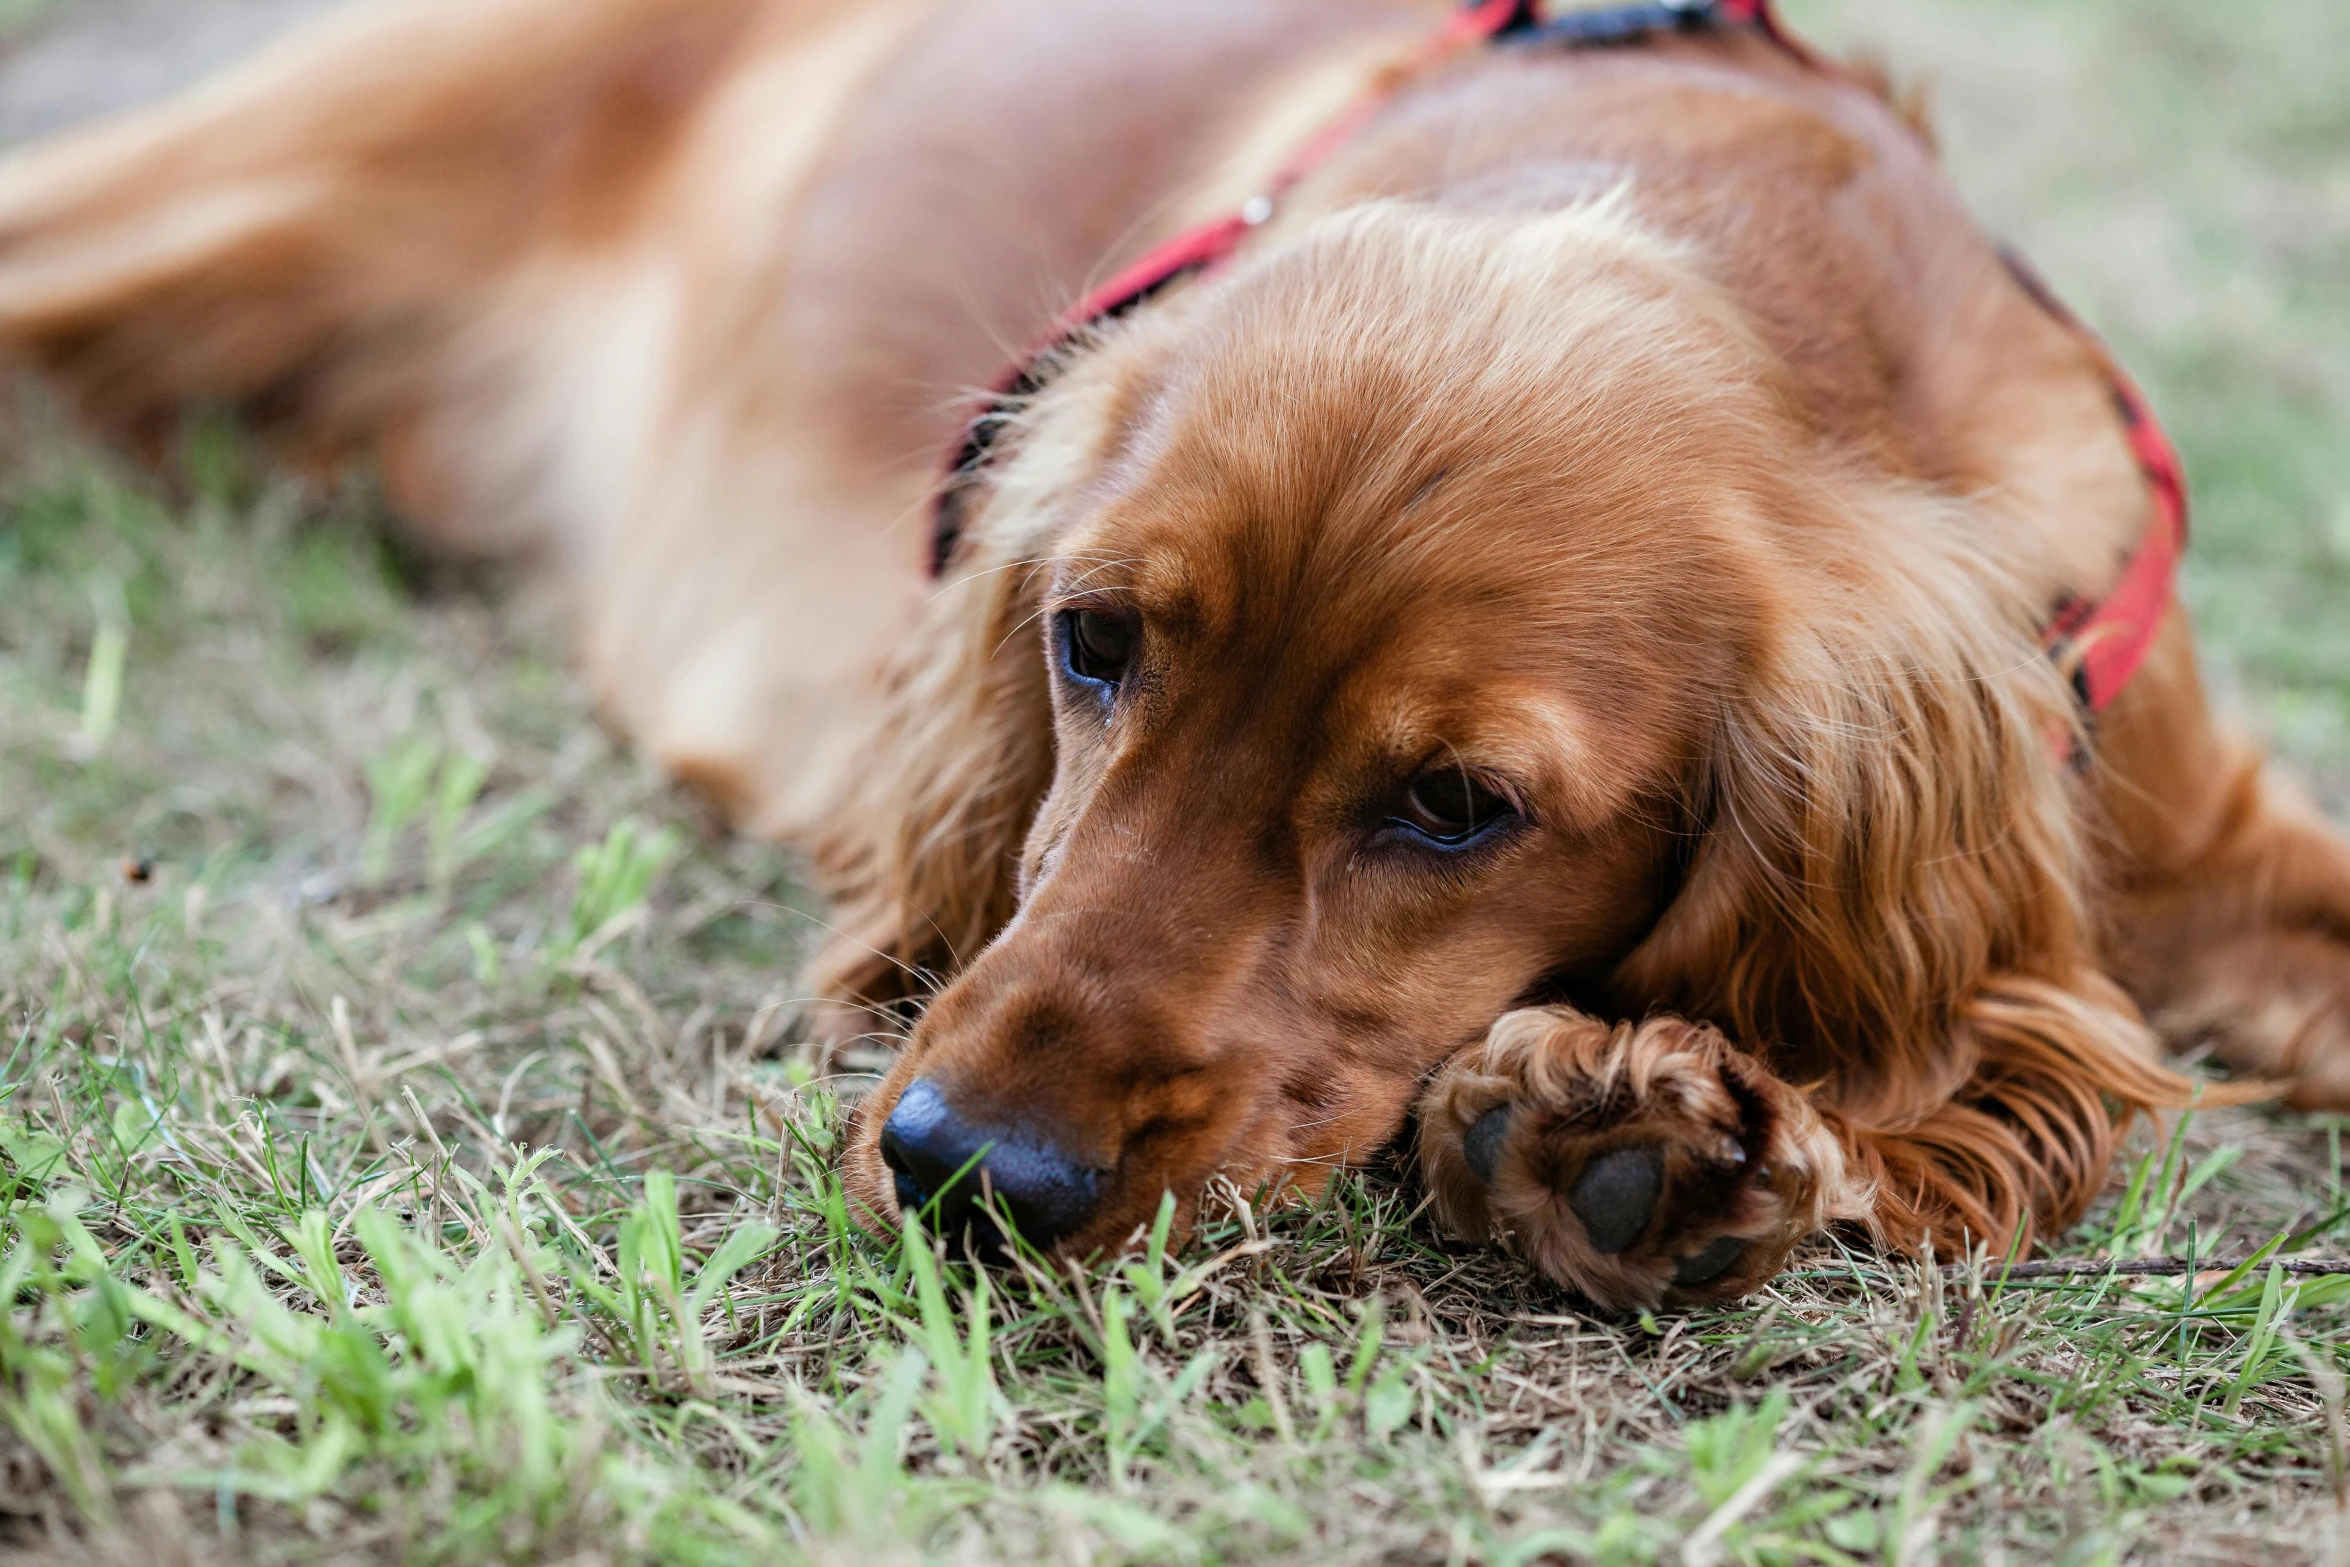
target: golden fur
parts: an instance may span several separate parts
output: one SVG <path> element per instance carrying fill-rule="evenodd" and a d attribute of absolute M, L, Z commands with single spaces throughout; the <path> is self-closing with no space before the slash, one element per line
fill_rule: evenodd
<path fill-rule="evenodd" d="M 1212 1176 L 1309 1188 L 1417 1126 L 1421 1166 L 1447 1219 L 1611 1304 L 1734 1294 L 1765 1280 L 1807 1232 L 1846 1221 L 1895 1246 L 2008 1245 L 2071 1223 L 2101 1186 L 2121 1123 L 2194 1092 L 2162 1065 L 2147 1020 L 2314 1105 L 2350 1105 L 2350 849 L 2209 718 L 2184 617 L 2092 732 L 2038 638 L 2054 603 L 2103 591 L 2148 517 L 2098 357 L 2008 278 L 1874 78 L 1807 69 L 1757 37 L 1680 37 L 1631 51 L 1477 55 L 1415 84 L 1307 183 L 1232 264 L 1078 343 L 1006 437 L 948 581 L 924 581 L 925 504 L 963 397 L 1091 278 L 1254 187 L 1304 129 L 1404 55 L 1438 10 L 1403 0 L 1205 0 L 1177 16 L 1112 0 L 424 0 L 356 14 L 214 89 L 0 167 L 0 339 L 133 437 L 196 396 L 239 402 L 313 458 L 374 445 L 415 525 L 458 548 L 534 550 L 576 599 L 582 660 L 618 720 L 749 827 L 803 844 L 838 912 L 815 978 L 836 1036 L 901 1003 L 919 1022 L 857 1120 L 844 1168 L 876 1216 L 895 1211 L 879 1129 L 913 1080 L 1100 1173 L 1101 1201 L 1064 1249 L 1118 1246 L 1171 1189 L 1189 1217 Z M 1440 852 L 1390 831 L 1381 802 L 1431 768 L 1474 774 L 1514 813 L 1475 849 Z M 1573 1194 L 1594 1160 L 1657 1149 L 1661 1192 L 1633 1242 L 1602 1252 Z M 1053 626 L 1082 609 L 1138 627 L 1138 652 L 1112 697 L 1057 671 Z"/>

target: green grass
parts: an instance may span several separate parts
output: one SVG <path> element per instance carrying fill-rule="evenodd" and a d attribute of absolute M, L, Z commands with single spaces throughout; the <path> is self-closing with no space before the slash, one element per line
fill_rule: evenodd
<path fill-rule="evenodd" d="M 58 4 L 58 0 L 0 0 L 0 29 L 9 29 L 23 26 L 51 11 Z M 5 42 L 5 35 L 0 33 L 0 42 Z"/>
<path fill-rule="evenodd" d="M 29 394 L 0 416 L 0 1553 L 95 1561 L 584 1561 L 2315 1562 L 2343 1560 L 2350 1283 L 2250 1269 L 2192 1279 L 2018 1282 L 1819 1249 L 1738 1308 L 1627 1322 L 1584 1317 L 1504 1258 L 1439 1242 L 1391 1178 L 1348 1179 L 1312 1210 L 1240 1211 L 1173 1256 L 1160 1247 L 1083 1274 L 1034 1268 L 984 1278 L 848 1224 L 831 1168 L 840 1109 L 793 1032 L 791 979 L 821 916 L 779 851 L 723 837 L 597 726 L 529 595 L 410 556 L 363 485 L 318 493 L 267 473 L 217 424 L 195 424 L 168 479 L 147 479 L 76 445 Z M 2350 20 L 2308 0 L 2223 17 L 2183 1 L 1844 7 L 1817 0 L 1803 17 L 1833 36 L 1888 30 L 1896 59 L 1935 63 L 1961 179 L 2145 372 L 2194 469 L 2201 531 L 2191 588 L 2225 688 L 2335 800 L 2350 768 L 2350 647 L 2338 605 L 2350 551 L 2350 207 L 2341 174 Z M 2137 1148 L 2066 1255 L 2348 1253 L 2340 1121 L 2227 1112 Z"/>

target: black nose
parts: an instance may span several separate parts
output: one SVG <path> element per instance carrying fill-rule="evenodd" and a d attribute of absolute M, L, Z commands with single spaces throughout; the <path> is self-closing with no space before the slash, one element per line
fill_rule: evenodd
<path fill-rule="evenodd" d="M 968 1235 L 984 1255 L 1000 1254 L 1004 1238 L 982 1205 L 987 1193 L 1029 1244 L 1044 1249 L 1081 1228 L 1096 1206 L 1100 1172 L 1075 1163 L 1044 1140 L 1006 1129 L 973 1124 L 957 1112 L 934 1081 L 923 1077 L 906 1088 L 883 1128 L 879 1145 L 902 1208 L 918 1208 L 937 1200 L 936 1211 L 926 1219 L 932 1231 L 959 1239 Z"/>

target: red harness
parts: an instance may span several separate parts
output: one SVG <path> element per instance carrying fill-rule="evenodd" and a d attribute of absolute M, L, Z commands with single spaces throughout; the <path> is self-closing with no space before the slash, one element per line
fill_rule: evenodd
<path fill-rule="evenodd" d="M 1091 328 L 1126 314 L 1179 280 L 1214 267 L 1233 255 L 1249 232 L 1271 218 L 1281 197 L 1326 160 L 1416 77 L 1469 47 L 1497 42 L 1574 46 L 1632 42 L 1661 33 L 1739 26 L 1755 28 L 1809 65 L 1819 60 L 1779 24 L 1770 0 L 1663 0 L 1543 18 L 1537 0 L 1471 0 L 1408 58 L 1298 150 L 1240 210 L 1176 235 L 1089 293 L 1062 314 L 1034 347 L 1004 373 L 974 409 L 949 460 L 935 506 L 931 574 L 943 576 L 961 539 L 964 503 L 1017 405 L 1051 380 L 1065 348 Z M 2172 601 L 2187 536 L 2187 497 L 2181 462 L 2143 394 L 2091 331 L 2064 307 L 2020 258 L 2007 251 L 2007 267 L 2038 303 L 2082 338 L 2106 369 L 2131 445 L 2148 483 L 2153 516 L 2140 542 L 2109 591 L 2096 601 L 2068 597 L 2056 607 L 2043 639 L 2050 656 L 2068 668 L 2082 706 L 2093 715 L 2107 706 L 2143 664 Z"/>

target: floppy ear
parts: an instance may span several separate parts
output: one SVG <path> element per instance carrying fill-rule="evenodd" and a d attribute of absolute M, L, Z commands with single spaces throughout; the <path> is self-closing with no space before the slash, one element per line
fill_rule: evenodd
<path fill-rule="evenodd" d="M 1055 772 L 1053 716 L 1041 618 L 1053 543 L 1074 507 L 1073 496 L 1114 444 L 1120 423 L 1119 371 L 1097 359 L 1081 361 L 1015 418 L 999 439 L 989 478 L 964 497 L 974 512 L 944 587 L 931 599 L 905 649 L 888 668 L 874 726 L 833 802 L 806 831 L 820 883 L 833 902 L 835 929 L 806 978 L 828 1009 L 817 1030 L 835 1042 L 870 1032 L 874 1007 L 922 996 L 991 941 L 1015 911 L 1020 852 Z"/>
<path fill-rule="evenodd" d="M 1866 1176 L 1879 1184 L 1878 1221 L 1886 1239 L 1905 1243 L 1962 1230 L 2000 1246 L 2022 1227 L 2068 1225 L 2095 1195 L 2119 1132 L 2107 1101 L 2127 1114 L 2185 1102 L 2191 1087 L 2157 1065 L 2152 1038 L 2128 998 L 2099 971 L 2089 911 L 2091 797 L 2067 755 L 2082 736 L 2064 675 L 2039 650 L 2024 593 L 1963 542 L 1984 536 L 1981 522 L 1956 504 L 1903 494 L 1828 502 L 1866 508 L 1852 523 L 1873 546 L 1871 562 L 1810 562 L 1749 689 L 1728 699 L 1692 810 L 1704 833 L 1680 896 L 1615 977 L 1624 1002 L 1666 1006 L 1716 1023 L 1794 1082 L 1814 1081 Z"/>
<path fill-rule="evenodd" d="M 1053 774 L 1052 721 L 1047 673 L 1035 628 L 1045 568 L 1031 550 L 997 532 L 972 536 L 956 576 L 927 606 L 905 653 L 887 671 L 879 718 L 858 767 L 814 828 L 810 851 L 821 883 L 833 901 L 833 934 L 814 960 L 807 982 L 831 1010 L 817 1025 L 834 1042 L 872 1031 L 870 1009 L 919 994 L 976 954 L 1012 915 L 1019 850 Z"/>

